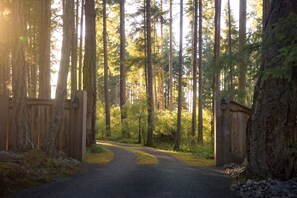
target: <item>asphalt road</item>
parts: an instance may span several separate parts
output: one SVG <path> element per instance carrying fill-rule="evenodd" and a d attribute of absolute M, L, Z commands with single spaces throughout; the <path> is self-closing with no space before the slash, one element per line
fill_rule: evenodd
<path fill-rule="evenodd" d="M 95 197 L 102 198 L 108 197 L 117 198 L 156 198 L 160 197 L 173 198 L 203 197 L 207 198 L 218 197 L 236 197 L 229 189 L 230 183 L 230 178 L 222 173 L 219 169 L 213 168 L 197 168 L 187 167 L 183 165 L 174 158 L 167 154 L 159 152 L 153 149 L 147 148 L 143 148 L 145 151 L 154 155 L 158 158 L 159 164 L 155 166 L 143 165 L 137 165 L 135 162 L 135 157 L 132 153 L 119 148 L 109 147 L 115 154 L 113 161 L 105 165 L 83 165 L 83 171 L 76 175 L 46 184 L 27 189 L 9 197 L 14 198 L 70 198 L 74 197 L 87 198 L 91 198 Z"/>

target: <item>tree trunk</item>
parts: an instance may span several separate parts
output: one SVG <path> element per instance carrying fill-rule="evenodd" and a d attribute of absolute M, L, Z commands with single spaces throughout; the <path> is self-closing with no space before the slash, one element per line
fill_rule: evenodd
<path fill-rule="evenodd" d="M 239 62 L 239 75 L 238 79 L 239 83 L 239 101 L 244 104 L 245 102 L 245 98 L 246 80 L 246 76 L 245 78 L 247 68 L 246 63 L 246 56 L 244 50 L 244 49 L 246 42 L 246 0 L 240 0 L 240 7 L 239 26 L 239 57 L 240 55 Z"/>
<path fill-rule="evenodd" d="M 95 24 L 96 14 L 94 0 L 88 0 L 85 4 L 85 13 L 86 13 L 85 17 L 86 21 L 85 28 L 86 29 L 85 36 L 85 50 L 84 61 L 83 82 L 83 86 L 85 91 L 87 91 L 87 121 L 86 126 L 87 130 L 86 147 L 96 143 L 96 137 L 95 139 L 96 131 L 96 70 L 96 29 Z"/>
<path fill-rule="evenodd" d="M 173 45 L 173 33 L 172 28 L 173 18 L 172 14 L 173 10 L 172 5 L 172 0 L 170 0 L 170 23 L 169 32 L 170 36 L 169 47 L 169 109 L 171 113 L 173 110 Z"/>
<path fill-rule="evenodd" d="M 202 6 L 202 0 L 199 0 L 199 58 L 198 62 L 199 78 L 199 95 L 198 112 L 198 142 L 203 143 L 203 115 L 202 96 L 202 92 L 203 88 L 202 79 L 202 49 L 203 45 L 202 40 L 202 21 L 203 17 Z"/>
<path fill-rule="evenodd" d="M 39 45 L 40 45 L 39 66 L 39 98 L 48 99 L 51 97 L 51 90 L 50 79 L 51 75 L 50 66 L 50 50 L 51 50 L 50 46 L 51 42 L 50 43 L 51 29 L 51 0 L 42 0 L 44 1 L 40 1 L 41 10 L 40 27 L 40 41 Z"/>
<path fill-rule="evenodd" d="M 196 133 L 196 115 L 197 111 L 196 110 L 197 104 L 196 100 L 197 102 L 197 35 L 198 15 L 198 0 L 194 0 L 194 12 L 193 37 L 193 52 L 192 56 L 193 62 L 192 60 L 193 66 L 193 94 L 192 117 L 192 122 L 191 135 L 194 137 Z"/>
<path fill-rule="evenodd" d="M 159 70 L 159 94 L 158 92 L 159 99 L 158 101 L 160 105 L 159 106 L 160 109 L 163 110 L 164 110 L 165 106 L 164 91 L 164 64 L 165 66 L 164 57 L 163 40 L 164 27 L 163 26 L 164 21 L 163 20 L 163 15 L 162 13 L 160 21 L 161 25 L 161 58 L 161 62 Z M 163 12 L 163 0 L 161 0 L 161 12 Z"/>
<path fill-rule="evenodd" d="M 73 24 L 73 19 L 71 16 L 72 11 L 74 8 L 74 0 L 63 0 L 63 36 L 61 56 L 60 67 L 58 77 L 58 81 L 56 91 L 56 97 L 54 103 L 52 117 L 49 129 L 46 138 L 46 143 L 43 149 L 47 154 L 52 155 L 55 153 L 56 146 L 56 142 L 58 135 L 60 127 L 61 120 L 63 116 L 64 105 L 67 94 L 67 80 L 70 57 L 71 46 L 72 36 L 71 28 Z"/>
<path fill-rule="evenodd" d="M 129 131 L 127 131 L 127 125 L 126 127 L 127 117 L 127 108 L 125 108 L 126 100 L 126 68 L 125 63 L 126 57 L 125 42 L 126 44 L 125 27 L 125 0 L 121 0 L 120 3 L 120 99 L 121 119 L 121 124 L 122 136 L 125 137 L 129 137 Z"/>
<path fill-rule="evenodd" d="M 154 121 L 154 109 L 153 90 L 153 78 L 152 59 L 152 51 L 151 44 L 152 46 L 151 31 L 151 4 L 150 6 L 151 1 L 150 0 L 146 0 L 146 14 L 147 36 L 146 41 L 147 39 L 147 46 L 146 44 L 147 50 L 147 60 L 148 88 L 147 86 L 148 91 L 147 95 L 148 111 L 148 126 L 147 139 L 147 143 L 145 143 L 149 146 L 153 146 L 153 141 Z"/>
<path fill-rule="evenodd" d="M 77 90 L 77 61 L 78 51 L 78 12 L 79 0 L 76 0 L 76 7 L 73 11 L 72 14 L 73 20 L 76 22 L 73 24 L 72 31 L 72 41 L 71 58 L 71 92 L 73 92 Z"/>
<path fill-rule="evenodd" d="M 215 36 L 214 51 L 214 65 L 215 67 L 214 71 L 213 94 L 213 121 L 214 141 L 215 155 L 216 165 L 222 165 L 218 163 L 219 159 L 217 155 L 216 156 L 217 151 L 223 149 L 222 144 L 222 133 L 218 130 L 221 128 L 222 122 L 222 113 L 220 109 L 220 102 L 221 98 L 220 93 L 220 73 L 221 71 L 217 68 L 219 67 L 220 55 L 220 33 L 221 5 L 221 0 L 216 0 L 215 3 L 215 33 L 214 38 Z"/>
<path fill-rule="evenodd" d="M 260 68 L 261 73 L 255 89 L 254 101 L 252 109 L 252 113 L 248 122 L 247 131 L 247 153 L 249 165 L 248 170 L 249 174 L 255 176 L 265 178 L 271 178 L 286 179 L 297 176 L 297 152 L 296 147 L 297 143 L 293 136 L 296 132 L 297 100 L 297 78 L 296 59 L 288 66 L 291 71 L 288 78 L 281 75 L 279 77 L 269 76 L 269 71 L 279 67 L 281 65 L 286 67 L 287 56 L 283 59 L 279 59 L 279 54 L 283 53 L 284 49 L 292 49 L 296 42 L 296 38 L 291 37 L 296 34 L 297 28 L 296 22 L 297 6 L 297 1 L 293 0 L 285 0 L 281 1 L 273 0 L 271 3 L 271 9 L 268 15 L 264 33 L 265 43 L 269 42 L 268 46 L 264 49 L 263 58 L 263 62 Z M 294 21 L 278 22 L 287 18 L 293 12 Z"/>
<path fill-rule="evenodd" d="M 110 121 L 110 114 L 109 95 L 109 90 L 108 71 L 108 61 L 107 36 L 106 13 L 106 0 L 103 0 L 103 36 L 104 54 L 104 89 L 105 105 L 106 131 L 106 135 L 107 137 L 111 136 Z"/>
<path fill-rule="evenodd" d="M 181 138 L 181 120 L 182 102 L 182 75 L 183 68 L 182 70 L 183 64 L 183 52 L 182 54 L 183 46 L 183 5 L 183 0 L 180 0 L 180 29 L 179 48 L 179 66 L 178 85 L 178 101 L 177 120 L 177 127 L 175 141 L 174 149 L 177 150 L 181 149 L 180 148 Z"/>
<path fill-rule="evenodd" d="M 231 11 L 230 0 L 228 0 L 228 24 L 229 22 L 228 27 L 228 54 L 231 55 L 232 55 L 232 32 L 231 15 Z M 230 76 L 230 99 L 232 100 L 234 96 L 234 92 L 233 77 L 233 65 L 232 67 L 231 65 L 229 74 Z"/>
<path fill-rule="evenodd" d="M 86 1 L 82 0 L 81 3 L 81 9 L 80 28 L 79 49 L 79 63 L 78 80 L 78 89 L 81 90 L 82 88 L 82 75 L 83 71 L 82 73 L 83 56 L 83 35 L 84 19 L 84 8 L 85 4 L 84 2 Z"/>
<path fill-rule="evenodd" d="M 13 96 L 14 118 L 14 126 L 13 128 L 17 137 L 16 140 L 17 150 L 31 149 L 33 146 L 30 135 L 30 130 L 28 124 L 27 95 L 25 67 L 24 44 L 25 40 L 21 39 L 25 34 L 25 29 L 26 27 L 24 19 L 25 18 L 24 1 L 20 0 L 16 0 L 12 2 L 12 18 L 14 19 L 13 28 L 14 37 L 13 42 L 13 52 L 12 67 L 13 79 L 12 83 L 13 89 Z"/>

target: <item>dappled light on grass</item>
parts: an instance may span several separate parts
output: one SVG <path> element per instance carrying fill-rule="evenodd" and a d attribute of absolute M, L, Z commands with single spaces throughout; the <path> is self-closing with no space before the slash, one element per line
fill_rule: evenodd
<path fill-rule="evenodd" d="M 89 163 L 102 164 L 106 164 L 113 160 L 114 156 L 114 153 L 110 151 L 104 151 L 100 153 L 87 153 L 85 158 L 84 161 L 84 162 Z"/>
<path fill-rule="evenodd" d="M 188 166 L 201 167 L 210 166 L 214 166 L 214 160 L 210 159 L 206 159 L 195 156 L 191 153 L 183 152 L 172 151 L 166 150 L 156 149 L 157 151 L 170 154 L 171 155 L 178 160 L 184 164 Z"/>
<path fill-rule="evenodd" d="M 106 142 L 97 142 L 101 145 L 113 147 L 120 148 L 124 149 L 134 154 L 136 157 L 137 164 L 148 165 L 157 165 L 158 163 L 158 161 L 156 157 L 143 151 L 136 149 L 135 147 L 133 148 L 120 145 L 118 145 Z"/>

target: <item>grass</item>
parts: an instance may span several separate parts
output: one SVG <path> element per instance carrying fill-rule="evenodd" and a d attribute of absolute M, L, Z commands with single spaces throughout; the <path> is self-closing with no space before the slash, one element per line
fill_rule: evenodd
<path fill-rule="evenodd" d="M 158 161 L 156 157 L 143 151 L 139 150 L 138 149 L 124 146 L 110 143 L 104 142 L 100 142 L 101 145 L 109 146 L 114 147 L 121 148 L 126 150 L 132 153 L 136 156 L 136 162 L 137 164 L 148 165 L 157 165 L 158 163 Z"/>
<path fill-rule="evenodd" d="M 173 152 L 172 152 L 170 154 L 178 160 L 182 162 L 184 164 L 188 166 L 201 167 L 205 167 L 214 166 L 214 160 L 208 159 L 204 159 L 195 157 L 192 153 Z"/>
<path fill-rule="evenodd" d="M 206 159 L 203 154 L 203 156 L 201 156 L 188 152 L 178 152 L 170 150 L 156 149 L 157 151 L 170 154 L 172 156 L 182 163 L 188 166 L 199 167 L 207 167 L 214 166 L 214 160 L 212 159 Z M 114 144 L 105 142 L 100 142 L 100 144 L 110 146 L 112 146 L 124 149 L 135 154 L 137 159 L 137 163 L 140 164 L 149 164 L 154 162 L 156 165 L 156 157 L 145 152 L 135 148 L 135 146 L 141 146 L 139 145 L 127 144 L 127 146 L 123 145 Z M 134 148 L 129 147 L 129 146 L 133 146 Z M 150 160 L 155 160 L 153 161 L 151 162 Z"/>
<path fill-rule="evenodd" d="M 84 161 L 84 162 L 89 163 L 102 164 L 106 164 L 113 160 L 114 156 L 114 153 L 108 149 L 103 147 L 99 145 L 93 145 L 87 149 L 86 155 Z"/>

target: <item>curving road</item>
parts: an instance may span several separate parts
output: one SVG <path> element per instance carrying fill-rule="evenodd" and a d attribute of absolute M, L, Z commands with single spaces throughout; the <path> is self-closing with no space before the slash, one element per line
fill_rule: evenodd
<path fill-rule="evenodd" d="M 230 183 L 230 178 L 221 173 L 217 168 L 193 168 L 184 166 L 174 158 L 166 153 L 162 153 L 150 148 L 140 148 L 144 151 L 154 155 L 158 158 L 159 164 L 155 166 L 139 165 L 135 164 L 135 156 L 131 153 L 120 148 L 110 147 L 109 149 L 115 153 L 115 157 L 111 163 L 104 165 L 83 165 L 83 171 L 73 176 L 25 190 L 8 197 L 15 198 L 70 198 L 74 197 L 87 198 L 110 198 L 157 198 L 161 197 L 172 198 L 204 197 L 208 198 L 217 197 L 236 197 L 229 189 Z"/>

